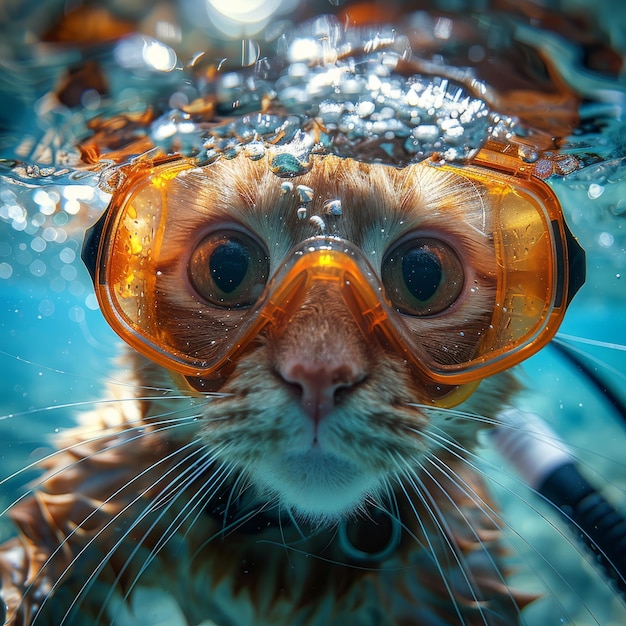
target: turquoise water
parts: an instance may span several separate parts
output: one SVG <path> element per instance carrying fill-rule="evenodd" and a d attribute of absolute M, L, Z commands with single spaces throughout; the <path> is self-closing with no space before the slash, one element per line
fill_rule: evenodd
<path fill-rule="evenodd" d="M 119 341 L 100 316 L 88 275 L 79 260 L 83 230 L 106 204 L 108 194 L 97 191 L 93 180 L 71 181 L 19 176 L 6 170 L 0 180 L 0 448 L 3 477 L 23 467 L 46 453 L 49 435 L 70 425 L 73 414 L 102 396 L 105 381 L 116 378 L 112 365 Z M 561 75 L 581 96 L 582 130 L 571 138 L 571 153 L 600 155 L 595 161 L 571 176 L 551 179 L 573 230 L 588 254 L 588 281 L 571 306 L 560 332 L 566 342 L 585 352 L 585 358 L 626 404 L 626 165 L 622 162 L 626 154 L 626 83 L 623 71 L 601 72 L 582 62 L 581 45 L 567 39 L 567 34 L 541 38 L 539 26 L 525 40 L 540 43 L 545 53 L 554 55 Z M 16 3 L 3 19 L 4 44 L 0 44 L 0 102 L 4 103 L 0 120 L 0 158 L 29 160 L 38 153 L 31 146 L 53 145 L 59 154 L 80 134 L 85 120 L 76 111 L 112 112 L 150 101 L 162 102 L 164 92 L 188 97 L 168 72 L 142 72 L 133 67 L 112 72 L 111 100 L 97 101 L 94 92 L 69 113 L 51 106 L 43 96 L 57 84 L 59 68 L 91 53 L 114 65 L 115 56 L 107 44 L 74 55 L 65 48 L 50 56 L 34 43 L 59 12 L 58 3 L 41 3 L 47 9 L 34 13 L 28 3 Z M 518 574 L 519 583 L 537 589 L 536 573 L 550 592 L 526 613 L 527 624 L 573 623 L 611 625 L 626 624 L 626 609 L 599 576 L 560 521 L 531 492 L 525 492 L 501 458 L 486 449 L 484 464 L 513 529 L 514 559 L 531 574 Z M 589 380 L 550 346 L 523 365 L 528 388 L 519 405 L 539 413 L 569 445 L 589 476 L 619 510 L 626 512 L 625 424 Z M 202 23 L 191 28 L 188 13 L 179 8 L 163 14 L 162 21 L 190 30 L 179 58 L 190 58 L 190 50 L 216 45 L 214 56 L 233 54 L 255 55 L 259 36 L 211 39 Z M 607 0 L 586 11 L 583 3 L 560 3 L 562 11 L 583 7 L 580 19 L 598 22 L 594 37 L 622 59 L 626 50 L 626 10 Z M 3 484 L 2 502 L 10 502 L 21 485 L 34 475 L 28 471 Z M 343 7 L 321 2 L 308 7 L 308 13 L 338 11 Z M 485 8 L 489 3 L 446 2 L 440 5 L 447 9 L 462 6 Z M 150 28 L 150 11 L 144 7 L 141 21 L 134 15 L 136 27 Z M 294 2 L 275 21 L 294 19 L 298 9 Z M 0 537 L 7 537 L 10 529 L 0 523 Z M 161 37 L 175 49 L 174 35 Z M 57 145 L 45 133 L 57 131 Z M 571 338 L 597 341 L 595 346 Z M 30 36 L 19 37 L 31 26 Z M 595 48 L 587 41 L 587 52 Z"/>

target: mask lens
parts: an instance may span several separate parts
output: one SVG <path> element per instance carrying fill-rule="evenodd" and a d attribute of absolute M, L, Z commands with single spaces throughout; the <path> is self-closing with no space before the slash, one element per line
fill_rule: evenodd
<path fill-rule="evenodd" d="M 491 322 L 481 330 L 483 336 L 473 357 L 461 366 L 448 364 L 436 358 L 432 369 L 441 380 L 452 377 L 458 380 L 474 379 L 478 375 L 485 377 L 518 363 L 547 343 L 556 331 L 566 310 L 560 294 L 568 273 L 567 250 L 564 245 L 565 233 L 560 207 L 556 198 L 547 185 L 539 181 L 519 180 L 509 176 L 496 176 L 481 168 L 468 167 L 459 172 L 484 189 L 484 202 L 490 209 L 492 226 L 490 236 L 493 240 L 497 266 L 497 285 Z"/>
<path fill-rule="evenodd" d="M 263 291 L 269 270 L 268 258 L 261 245 L 245 234 L 232 231 L 221 231 L 198 236 L 196 225 L 202 222 L 202 206 L 200 198 L 192 203 L 186 179 L 195 169 L 183 162 L 179 165 L 136 172 L 136 179 L 126 183 L 127 194 L 114 198 L 100 248 L 100 269 L 96 287 L 103 311 L 112 327 L 131 345 L 159 363 L 185 374 L 193 375 L 212 366 L 231 350 L 236 339 L 230 331 L 241 326 L 248 316 L 248 309 Z"/>

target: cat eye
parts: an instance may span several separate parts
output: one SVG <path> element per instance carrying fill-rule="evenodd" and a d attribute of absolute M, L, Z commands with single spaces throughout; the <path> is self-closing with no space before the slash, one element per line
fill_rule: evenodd
<path fill-rule="evenodd" d="M 464 283 L 464 273 L 462 264 L 455 250 L 444 241 L 428 237 L 418 237 L 402 242 L 386 254 L 382 263 L 381 274 L 385 292 L 391 303 L 399 312 L 413 316 L 427 316 L 441 313 L 453 304 L 461 293 Z"/>
<path fill-rule="evenodd" d="M 195 247 L 189 259 L 188 270 L 189 279 L 199 296 L 209 303 L 218 307 L 229 308 L 249 307 L 259 298 L 269 277 L 269 257 L 259 243 L 244 233 L 225 231 L 218 231 L 208 235 Z"/>

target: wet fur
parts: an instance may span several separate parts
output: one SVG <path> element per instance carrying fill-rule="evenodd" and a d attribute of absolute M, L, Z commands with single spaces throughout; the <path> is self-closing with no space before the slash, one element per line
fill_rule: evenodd
<path fill-rule="evenodd" d="M 279 331 L 270 325 L 237 363 L 216 394 L 194 393 L 182 378 L 131 352 L 125 361 L 137 399 L 124 398 L 82 416 L 80 425 L 57 442 L 59 452 L 42 464 L 48 473 L 31 496 L 15 505 L 11 513 L 20 536 L 0 549 L 2 587 L 10 624 L 31 623 L 41 603 L 45 604 L 34 624 L 56 623 L 69 610 L 67 624 L 124 623 L 135 594 L 144 599 L 138 623 L 151 624 L 150 607 L 172 597 L 190 624 L 246 625 L 359 625 L 514 624 L 528 598 L 506 587 L 498 514 L 470 458 L 479 431 L 494 424 L 497 413 L 511 402 L 519 386 L 510 372 L 486 379 L 468 401 L 452 410 L 431 407 L 424 386 L 403 359 L 362 334 L 340 297 L 326 286 L 317 286 Z M 403 171 L 325 158 L 296 183 L 308 184 L 317 192 L 308 214 L 321 216 L 325 201 L 341 197 L 345 213 L 335 232 L 361 246 L 373 267 L 378 269 L 388 246 L 415 229 L 443 233 L 458 245 L 471 283 L 480 285 L 482 306 L 462 302 L 446 316 L 411 322 L 434 351 L 439 337 L 484 318 L 493 302 L 493 286 L 489 278 L 490 243 L 458 219 L 483 221 L 483 195 L 464 179 L 423 166 Z M 211 337 L 211 325 L 188 314 L 196 302 L 179 280 L 185 250 L 211 225 L 226 219 L 254 232 L 270 251 L 272 272 L 293 244 L 317 232 L 309 222 L 296 218 L 297 200 L 281 194 L 279 182 L 266 165 L 243 159 L 219 162 L 204 178 L 201 171 L 186 175 L 168 198 L 183 211 L 172 236 L 182 252 L 164 263 L 163 284 L 172 295 L 167 305 L 178 322 L 170 331 L 190 325 Z M 349 364 L 350 383 L 336 393 L 334 410 L 313 431 L 312 420 L 302 413 L 302 390 L 285 378 L 289 363 L 309 354 L 311 362 Z M 385 545 L 390 517 L 403 529 L 398 547 L 383 559 L 358 558 L 344 548 L 338 527 L 347 528 L 361 552 L 376 554 L 378 542 Z M 311 454 L 312 439 L 324 453 Z M 214 176 L 219 186 L 206 185 L 207 176 Z M 460 343 L 459 355 L 472 348 Z"/>

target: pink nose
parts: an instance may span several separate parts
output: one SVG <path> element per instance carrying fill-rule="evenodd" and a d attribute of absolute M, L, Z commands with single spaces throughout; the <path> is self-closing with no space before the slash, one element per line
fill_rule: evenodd
<path fill-rule="evenodd" d="M 317 424 L 329 414 L 337 404 L 336 392 L 341 389 L 347 389 L 364 379 L 364 374 L 356 367 L 348 363 L 324 363 L 296 360 L 282 364 L 280 368 L 280 375 L 288 382 L 299 386 L 302 390 L 301 405 L 306 414 Z"/>

